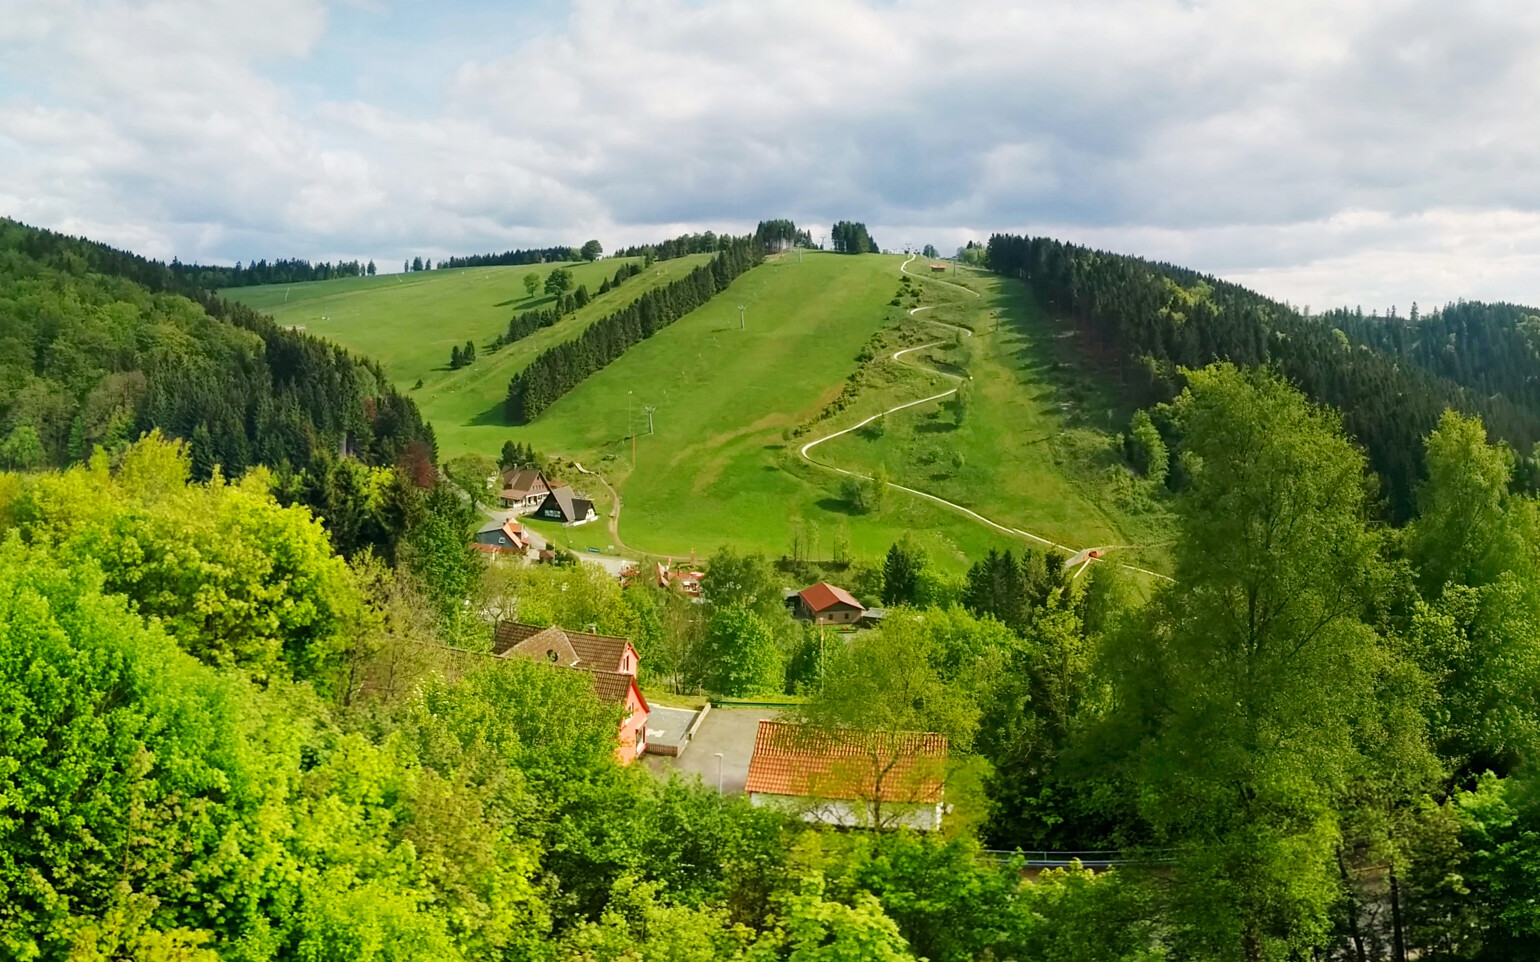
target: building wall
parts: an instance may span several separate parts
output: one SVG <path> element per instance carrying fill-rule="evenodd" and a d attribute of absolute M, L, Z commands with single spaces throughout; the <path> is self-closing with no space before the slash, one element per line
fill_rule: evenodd
<path fill-rule="evenodd" d="M 617 753 L 618 760 L 623 764 L 629 764 L 646 750 L 645 729 L 647 713 L 628 696 L 627 708 L 630 713 L 620 726 Z"/>
<path fill-rule="evenodd" d="M 831 624 L 853 624 L 859 620 L 860 614 L 858 610 L 842 604 L 837 604 L 817 614 L 814 620 L 816 624 L 824 625 Z"/>
<path fill-rule="evenodd" d="M 868 803 L 861 801 L 838 800 L 776 795 L 764 793 L 750 793 L 750 801 L 754 806 L 773 808 L 800 817 L 803 821 L 847 827 L 871 827 L 872 820 Z M 883 808 L 883 822 L 892 825 L 900 825 L 920 831 L 939 830 L 942 814 L 942 803 L 929 804 L 909 803 L 884 803 Z"/>

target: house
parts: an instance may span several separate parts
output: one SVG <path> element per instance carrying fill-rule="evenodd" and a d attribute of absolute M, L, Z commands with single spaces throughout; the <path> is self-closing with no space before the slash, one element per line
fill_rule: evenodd
<path fill-rule="evenodd" d="M 597 516 L 590 500 L 574 496 L 570 487 L 558 486 L 549 491 L 534 512 L 534 516 L 543 520 L 560 521 L 566 525 L 579 525 L 595 520 Z"/>
<path fill-rule="evenodd" d="M 673 568 L 671 562 L 656 564 L 656 577 L 658 586 L 664 588 L 677 586 L 686 594 L 694 598 L 702 597 L 701 580 L 705 577 L 705 572 Z"/>
<path fill-rule="evenodd" d="M 866 608 L 844 589 L 824 582 L 820 582 L 802 590 L 796 596 L 793 606 L 794 617 L 821 625 L 853 625 L 859 622 Z"/>
<path fill-rule="evenodd" d="M 553 488 L 540 470 L 529 468 L 510 468 L 503 471 L 500 497 L 503 507 L 515 509 L 518 513 L 525 513 L 538 507 Z"/>
<path fill-rule="evenodd" d="M 646 750 L 646 722 L 651 710 L 636 680 L 639 657 L 633 645 L 625 638 L 565 630 L 555 626 L 544 627 L 504 621 L 495 627 L 492 653 L 503 658 L 523 658 L 551 665 L 559 669 L 585 672 L 592 677 L 595 694 L 603 701 L 622 705 L 625 712 L 617 734 L 617 758 L 626 765 Z"/>
<path fill-rule="evenodd" d="M 948 269 L 946 264 L 940 263 L 931 263 L 929 266 L 932 272 L 944 272 Z"/>
<path fill-rule="evenodd" d="M 948 751 L 948 738 L 938 733 L 861 731 L 854 729 L 819 729 L 776 720 L 760 720 L 745 786 L 752 804 L 799 813 L 804 820 L 848 827 L 896 828 L 902 826 L 924 831 L 939 830 L 944 813 L 944 777 Z"/>
<path fill-rule="evenodd" d="M 478 530 L 473 547 L 484 552 L 496 554 L 505 552 L 523 554 L 529 546 L 530 542 L 521 525 L 511 518 L 503 521 L 489 521 Z"/>

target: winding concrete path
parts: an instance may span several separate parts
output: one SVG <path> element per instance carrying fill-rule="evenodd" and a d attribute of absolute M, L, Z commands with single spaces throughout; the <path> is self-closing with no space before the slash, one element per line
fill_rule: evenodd
<path fill-rule="evenodd" d="M 1001 524 L 966 507 L 934 494 L 893 482 L 888 482 L 889 487 L 938 503 L 1002 533 L 1018 536 L 1064 552 L 1070 556 L 1065 568 L 1080 565 L 1082 573 L 1092 561 L 1101 560 L 1098 556 L 1113 547 L 1074 549 L 1022 529 Z M 874 421 L 893 413 L 954 395 L 959 390 L 955 387 L 943 392 L 895 406 L 871 416 L 854 425 L 818 438 L 803 445 L 799 451 L 800 456 L 810 463 L 846 476 L 869 481 L 870 477 L 837 466 L 813 457 L 809 452 L 819 445 L 857 430 Z M 934 341 L 897 351 L 892 356 L 892 360 L 959 382 L 965 379 L 961 376 L 910 361 L 900 360 L 904 355 L 940 345 L 943 341 Z M 957 284 L 913 274 L 906 268 L 916 257 L 912 255 L 899 266 L 902 273 L 961 290 L 975 297 L 980 297 L 979 293 Z M 1173 579 L 1159 573 L 1119 562 L 1119 567 L 1169 581 Z M 959 326 L 927 319 L 921 319 L 972 337 L 973 331 Z M 910 309 L 910 316 L 932 309 L 932 305 Z"/>

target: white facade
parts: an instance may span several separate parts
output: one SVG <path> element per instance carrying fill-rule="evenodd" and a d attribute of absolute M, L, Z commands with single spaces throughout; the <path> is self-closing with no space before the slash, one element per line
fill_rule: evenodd
<path fill-rule="evenodd" d="M 792 796 L 756 792 L 749 795 L 753 806 L 774 808 L 801 817 L 804 821 L 846 827 L 871 827 L 873 823 L 872 804 L 864 800 L 842 800 Z M 934 804 L 890 802 L 882 804 L 881 816 L 885 827 L 906 827 L 920 831 L 939 831 L 943 814 L 943 803 L 939 801 Z"/>

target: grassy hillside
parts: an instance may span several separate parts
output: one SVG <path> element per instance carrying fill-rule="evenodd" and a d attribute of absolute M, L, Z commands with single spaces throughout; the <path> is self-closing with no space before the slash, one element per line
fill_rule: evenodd
<path fill-rule="evenodd" d="M 914 495 L 891 490 L 880 514 L 856 513 L 844 477 L 800 458 L 801 446 L 892 406 L 945 391 L 957 383 L 926 370 L 927 364 L 973 374 L 969 408 L 961 426 L 945 401 L 919 405 L 819 446 L 817 458 L 865 475 L 881 462 L 893 480 L 960 503 L 996 521 L 1075 547 L 1159 543 L 1158 513 L 1146 516 L 1117 459 L 1113 435 L 1123 422 L 1094 378 L 1078 371 L 1070 333 L 1055 326 L 1017 282 L 966 272 L 945 279 L 977 290 L 978 298 L 924 276 L 901 288 L 900 256 L 807 253 L 770 258 L 708 304 L 638 345 L 521 428 L 505 425 L 501 407 L 508 379 L 544 348 L 568 337 L 649 287 L 685 274 L 704 256 L 664 262 L 564 321 L 453 373 L 446 368 L 449 349 L 471 338 L 483 349 L 513 311 L 542 306 L 544 298 L 524 299 L 521 267 L 437 271 L 411 275 L 231 291 L 242 300 L 380 358 L 398 384 L 410 389 L 434 425 L 446 457 L 470 450 L 492 456 L 509 437 L 602 472 L 624 499 L 620 537 L 631 550 L 671 555 L 706 554 L 725 541 L 781 555 L 800 531 L 814 556 L 830 557 L 836 540 L 847 541 L 855 557 L 873 558 L 906 533 L 921 538 L 939 563 L 955 571 L 986 551 L 1029 543 Z M 562 531 L 559 540 L 578 550 L 615 543 L 603 523 Z M 577 265 L 578 280 L 592 289 L 619 264 Z M 893 351 L 936 340 L 944 343 L 894 362 Z M 977 331 L 967 344 L 933 320 Z M 597 481 L 584 486 L 606 507 L 609 499 Z M 1132 563 L 1152 563 L 1149 553 L 1127 552 Z M 831 408 L 855 374 L 856 387 Z M 631 425 L 638 435 L 632 469 Z"/>
<path fill-rule="evenodd" d="M 937 305 L 917 317 L 968 328 L 975 336 L 965 339 L 931 322 L 926 340 L 943 342 L 936 347 L 906 355 L 908 361 L 970 375 L 968 405 L 960 420 L 950 399 L 891 413 L 876 425 L 836 438 L 817 448 L 819 458 L 864 474 L 881 462 L 893 479 L 969 507 L 991 518 L 1072 547 L 1148 545 L 1165 539 L 1162 516 L 1122 466 L 1116 435 L 1127 421 L 1104 381 L 1082 368 L 1071 327 L 1054 322 L 1020 283 L 991 275 L 965 273 L 945 278 L 980 294 L 976 297 L 921 279 L 923 303 Z M 868 396 L 841 427 L 905 400 L 956 386 L 934 378 L 934 389 L 924 393 L 908 384 Z M 1160 564 L 1156 552 L 1124 550 L 1119 556 L 1131 563 Z"/>
<path fill-rule="evenodd" d="M 897 414 L 883 431 L 847 435 L 820 448 L 818 456 L 864 474 L 882 460 L 895 481 L 943 495 L 998 520 L 1076 546 L 1123 544 L 1151 533 L 1121 508 L 1095 463 L 1111 446 L 1110 434 L 1089 423 L 1092 411 L 1108 424 L 1109 411 L 1071 365 L 1054 360 L 1056 332 L 1016 283 L 992 278 L 967 279 L 985 294 L 980 300 L 927 281 L 917 282 L 921 299 L 889 304 L 899 286 L 900 257 L 810 254 L 775 258 L 743 277 L 717 299 L 628 352 L 512 436 L 546 452 L 575 458 L 608 476 L 623 496 L 622 538 L 633 549 L 676 555 L 708 552 L 724 541 L 777 554 L 789 551 L 794 531 L 804 529 L 815 553 L 828 557 L 836 538 L 848 539 L 856 556 L 872 558 L 905 533 L 918 536 L 944 566 L 955 569 L 992 547 L 1018 547 L 1026 542 L 915 496 L 892 490 L 880 515 L 857 514 L 847 499 L 844 479 L 797 456 L 803 444 L 888 407 L 945 390 L 952 382 L 887 358 L 897 348 L 952 335 L 907 314 L 912 303 L 936 304 L 931 317 L 981 330 L 972 362 L 980 388 L 962 429 L 938 402 Z M 852 404 L 799 435 L 796 428 L 815 420 L 859 367 L 864 387 Z M 574 547 L 604 546 L 611 540 L 600 525 L 572 531 Z M 864 367 L 858 357 L 876 335 L 882 343 Z M 632 470 L 627 423 L 636 425 L 636 469 Z M 747 329 L 739 330 L 739 304 L 747 308 Z M 650 435 L 644 406 L 656 408 Z M 957 451 L 965 467 L 951 467 Z M 946 364 L 945 350 L 932 358 Z"/>
<path fill-rule="evenodd" d="M 501 408 L 509 379 L 543 349 L 578 335 L 586 326 L 640 296 L 645 290 L 681 277 L 710 256 L 696 255 L 662 261 L 554 325 L 493 353 L 488 344 L 504 330 L 512 314 L 545 307 L 553 300 L 543 294 L 527 297 L 521 279 L 532 270 L 542 277 L 557 266 L 567 266 L 592 293 L 628 259 L 611 259 L 579 264 L 470 268 L 231 289 L 224 295 L 273 315 L 282 324 L 303 326 L 308 333 L 325 336 L 382 362 L 396 386 L 409 391 L 435 429 L 444 458 L 475 450 L 495 453 L 508 435 L 502 424 Z M 473 365 L 452 372 L 448 365 L 451 348 L 475 341 L 479 357 Z"/>

